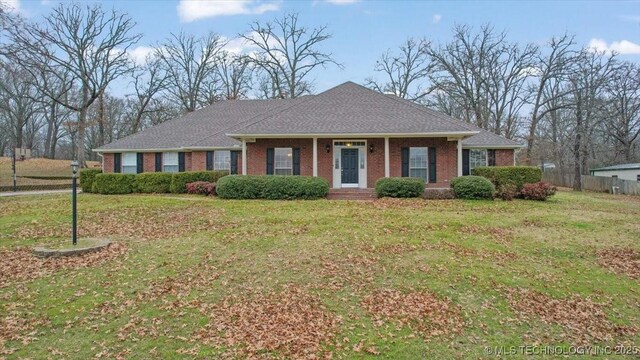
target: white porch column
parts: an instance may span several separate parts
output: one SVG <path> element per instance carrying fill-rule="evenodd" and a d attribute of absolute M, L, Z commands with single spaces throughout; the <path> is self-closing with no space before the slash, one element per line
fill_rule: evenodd
<path fill-rule="evenodd" d="M 390 177 L 390 158 L 389 141 L 389 137 L 385 137 L 384 140 L 384 165 L 385 177 Z"/>
<path fill-rule="evenodd" d="M 242 139 L 242 175 L 247 175 L 247 155 L 246 140 L 244 139 Z"/>
<path fill-rule="evenodd" d="M 463 168 L 462 164 L 463 160 L 462 143 L 462 138 L 459 138 L 457 142 L 457 168 L 457 172 L 458 176 L 462 176 L 463 174 Z"/>
<path fill-rule="evenodd" d="M 316 177 L 318 176 L 318 160 L 317 145 L 317 141 L 318 139 L 314 137 L 313 140 L 313 176 Z"/>

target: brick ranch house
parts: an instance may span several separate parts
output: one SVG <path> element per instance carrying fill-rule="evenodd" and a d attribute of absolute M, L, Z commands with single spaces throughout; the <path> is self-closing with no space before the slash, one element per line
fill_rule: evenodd
<path fill-rule="evenodd" d="M 425 178 L 428 188 L 448 188 L 453 177 L 467 175 L 477 166 L 514 166 L 515 152 L 520 144 L 443 114 L 392 95 L 382 94 L 351 82 L 347 82 L 317 95 L 309 95 L 294 99 L 223 101 L 136 133 L 94 150 L 102 156 L 103 171 L 127 173 L 214 170 L 228 170 L 232 174 L 255 175 L 273 174 L 286 175 L 320 176 L 328 180 L 332 188 L 373 188 L 378 178 L 408 176 Z"/>

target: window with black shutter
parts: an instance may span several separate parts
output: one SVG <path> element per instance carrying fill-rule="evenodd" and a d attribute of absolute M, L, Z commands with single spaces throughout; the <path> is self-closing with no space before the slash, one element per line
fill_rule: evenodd
<path fill-rule="evenodd" d="M 273 175 L 274 173 L 274 156 L 275 158 L 274 148 L 267 148 L 266 157 L 266 174 L 269 175 Z M 247 161 L 244 158 L 243 161 Z"/>
<path fill-rule="evenodd" d="M 434 147 L 429 147 L 428 151 L 429 165 L 429 183 L 433 183 L 437 182 L 436 165 L 436 148 Z"/>
<path fill-rule="evenodd" d="M 179 152 L 178 155 L 178 171 L 180 172 L 184 172 L 185 170 L 185 153 L 183 152 Z"/>
<path fill-rule="evenodd" d="M 231 151 L 230 158 L 230 174 L 232 174 L 233 175 L 238 174 L 238 165 L 239 151 Z"/>
<path fill-rule="evenodd" d="M 409 153 L 410 149 L 408 147 L 404 148 L 401 148 L 401 176 L 404 177 L 408 177 L 409 175 L 409 159 L 410 155 Z"/>
<path fill-rule="evenodd" d="M 293 148 L 292 152 L 293 162 L 293 175 L 300 175 L 300 148 Z"/>
<path fill-rule="evenodd" d="M 464 176 L 469 175 L 470 175 L 470 162 L 469 164 L 470 156 L 470 150 L 468 149 L 463 149 L 462 152 L 462 164 L 463 174 Z"/>
<path fill-rule="evenodd" d="M 206 154 L 206 170 L 209 171 L 213 170 L 214 166 L 213 167 L 213 162 L 214 152 L 212 151 L 207 151 Z"/>
<path fill-rule="evenodd" d="M 161 152 L 157 152 L 156 154 L 155 152 L 155 171 L 157 172 L 161 172 L 162 170 L 162 154 Z"/>
<path fill-rule="evenodd" d="M 487 154 L 488 160 L 488 166 L 496 166 L 496 150 L 494 149 L 489 149 L 488 151 L 487 149 L 488 156 Z"/>
<path fill-rule="evenodd" d="M 141 173 L 144 172 L 144 153 L 137 153 L 136 156 L 137 156 L 136 163 L 136 171 L 137 173 Z"/>
<path fill-rule="evenodd" d="M 116 173 L 120 173 L 122 164 L 121 161 L 121 153 L 115 153 L 113 154 L 114 158 L 113 167 L 114 165 L 113 172 Z"/>

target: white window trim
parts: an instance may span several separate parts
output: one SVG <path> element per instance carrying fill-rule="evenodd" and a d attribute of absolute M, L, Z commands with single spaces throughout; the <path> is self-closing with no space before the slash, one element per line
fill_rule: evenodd
<path fill-rule="evenodd" d="M 213 170 L 216 171 L 230 171 L 231 167 L 231 151 L 229 150 L 219 150 L 213 152 Z M 221 168 L 216 165 L 223 163 L 222 162 L 216 161 L 216 156 L 219 156 L 219 154 L 225 154 L 226 152 L 226 162 L 224 162 L 225 166 Z"/>
<path fill-rule="evenodd" d="M 471 175 L 472 170 L 476 168 L 475 167 L 471 167 L 471 152 L 474 151 L 484 151 L 485 155 L 485 160 L 484 165 L 480 165 L 483 166 L 488 166 L 488 153 L 489 149 L 487 148 L 477 148 L 475 149 L 470 149 L 469 162 L 469 174 Z"/>
<path fill-rule="evenodd" d="M 409 175 L 411 178 L 411 170 L 414 169 L 422 170 L 422 169 L 426 170 L 425 173 L 426 175 L 425 182 L 428 182 L 429 176 L 429 148 L 424 146 L 419 146 L 417 147 L 410 147 L 409 150 Z M 425 166 L 424 168 L 414 167 L 411 166 L 411 150 L 414 149 L 421 149 L 423 148 L 427 151 L 425 152 L 426 156 Z"/>
<path fill-rule="evenodd" d="M 280 175 L 276 173 L 279 171 L 277 170 L 289 170 L 290 174 L 288 175 L 293 175 L 293 166 L 294 168 L 293 159 L 293 148 L 291 147 L 277 147 L 279 148 L 274 148 L 273 174 L 276 175 Z M 287 150 L 290 152 L 291 156 L 291 166 L 289 167 L 278 167 L 277 164 L 276 158 L 276 154 L 278 150 Z"/>
<path fill-rule="evenodd" d="M 179 157 L 178 152 L 163 152 L 162 155 L 162 172 L 179 172 Z M 175 164 L 171 163 L 170 164 L 167 160 L 169 154 L 175 154 Z M 168 166 L 175 166 L 176 170 L 174 171 L 167 171 L 166 168 Z"/>
<path fill-rule="evenodd" d="M 121 166 L 121 173 L 126 174 L 136 174 L 137 172 L 137 153 L 133 152 L 124 152 L 126 153 L 122 153 L 121 158 L 122 163 Z M 131 167 L 133 171 L 127 171 L 125 170 Z M 130 160 L 133 159 L 133 161 Z M 128 159 L 129 161 L 126 160 Z"/>

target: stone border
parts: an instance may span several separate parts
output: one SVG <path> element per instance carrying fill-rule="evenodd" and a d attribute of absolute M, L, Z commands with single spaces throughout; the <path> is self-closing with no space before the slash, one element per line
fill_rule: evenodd
<path fill-rule="evenodd" d="M 49 249 L 45 247 L 41 246 L 34 248 L 33 253 L 36 256 L 42 258 L 56 257 L 69 256 L 75 256 L 98 251 L 108 247 L 111 243 L 111 241 L 107 239 L 99 239 L 93 246 L 83 247 L 73 247 L 62 249 Z"/>

